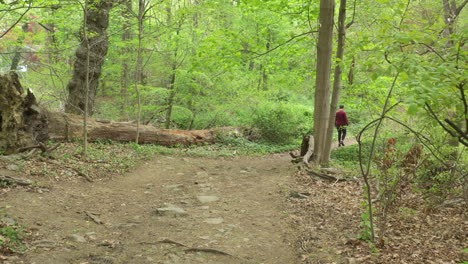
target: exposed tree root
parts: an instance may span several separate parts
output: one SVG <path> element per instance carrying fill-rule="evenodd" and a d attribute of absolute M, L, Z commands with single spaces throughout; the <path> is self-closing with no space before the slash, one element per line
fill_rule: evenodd
<path fill-rule="evenodd" d="M 306 170 L 306 171 L 309 175 L 319 177 L 319 178 L 327 180 L 333 182 L 340 182 L 347 181 L 347 180 L 342 178 L 338 178 L 333 176 L 321 173 L 316 172 L 311 170 Z"/>
<path fill-rule="evenodd" d="M 174 241 L 170 239 L 164 239 L 162 240 L 157 242 L 160 243 L 173 244 L 179 246 L 187 248 L 183 250 L 186 253 L 200 252 L 216 254 L 233 257 L 234 258 L 239 258 L 223 251 L 221 251 L 216 249 L 204 248 L 198 248 L 190 247 L 181 243 Z"/>
<path fill-rule="evenodd" d="M 22 185 L 23 186 L 28 186 L 33 184 L 33 182 L 29 180 L 19 179 L 21 178 L 16 178 L 8 176 L 0 176 L 0 182 L 6 182 L 10 184 Z"/>

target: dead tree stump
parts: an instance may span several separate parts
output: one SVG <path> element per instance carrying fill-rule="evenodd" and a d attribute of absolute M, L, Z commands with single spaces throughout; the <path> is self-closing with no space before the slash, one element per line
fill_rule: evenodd
<path fill-rule="evenodd" d="M 7 154 L 15 153 L 18 149 L 30 146 L 42 142 L 48 141 L 48 123 L 46 115 L 37 104 L 36 98 L 30 90 L 22 87 L 16 73 L 11 72 L 5 75 L 0 75 L 0 148 Z"/>

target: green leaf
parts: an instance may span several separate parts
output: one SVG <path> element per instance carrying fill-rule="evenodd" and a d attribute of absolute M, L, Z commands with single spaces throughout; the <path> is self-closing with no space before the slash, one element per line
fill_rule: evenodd
<path fill-rule="evenodd" d="M 411 115 L 413 115 L 417 113 L 419 109 L 419 106 L 415 104 L 411 104 L 408 108 L 407 113 Z"/>

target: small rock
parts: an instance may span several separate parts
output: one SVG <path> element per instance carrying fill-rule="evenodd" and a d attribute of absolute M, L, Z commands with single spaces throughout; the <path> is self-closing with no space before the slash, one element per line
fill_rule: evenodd
<path fill-rule="evenodd" d="M 186 216 L 187 214 L 187 212 L 183 209 L 170 204 L 167 204 L 166 207 L 157 208 L 154 212 L 155 215 L 168 216 Z"/>
<path fill-rule="evenodd" d="M 208 173 L 206 172 L 197 172 L 196 174 L 197 176 L 206 177 L 208 176 Z"/>
<path fill-rule="evenodd" d="M 4 217 L 0 219 L 0 223 L 3 223 L 7 225 L 8 226 L 12 226 L 16 224 L 16 220 L 8 216 L 4 216 Z"/>
<path fill-rule="evenodd" d="M 302 199 L 306 199 L 311 195 L 308 193 L 300 193 L 293 191 L 290 192 L 290 197 Z"/>
<path fill-rule="evenodd" d="M 241 167 L 241 170 L 248 172 L 252 172 L 255 171 L 255 167 L 252 167 L 249 166 L 245 167 Z"/>
<path fill-rule="evenodd" d="M 12 171 L 19 171 L 20 167 L 18 165 L 14 164 L 10 164 L 6 166 L 6 169 Z"/>
<path fill-rule="evenodd" d="M 37 192 L 41 194 L 45 192 L 49 192 L 51 191 L 47 188 L 37 188 Z"/>
<path fill-rule="evenodd" d="M 90 240 L 95 241 L 97 238 L 97 234 L 94 232 L 87 232 L 85 235 L 86 238 Z"/>
<path fill-rule="evenodd" d="M 31 242 L 33 243 L 31 244 L 37 248 L 55 248 L 57 246 L 56 242 L 47 240 L 40 240 L 38 241 Z"/>
<path fill-rule="evenodd" d="M 208 218 L 204 220 L 205 223 L 212 224 L 220 224 L 224 222 L 224 219 L 222 218 Z"/>
<path fill-rule="evenodd" d="M 229 229 L 232 229 L 237 228 L 237 225 L 233 224 L 229 224 L 227 225 Z"/>
<path fill-rule="evenodd" d="M 201 203 L 205 203 L 214 202 L 219 200 L 219 197 L 215 196 L 197 196 L 197 198 Z"/>
<path fill-rule="evenodd" d="M 181 190 L 179 189 L 185 185 L 181 184 L 176 184 L 174 185 L 169 185 L 165 186 L 165 188 L 175 190 Z"/>
<path fill-rule="evenodd" d="M 129 223 L 121 223 L 117 225 L 120 228 L 131 228 L 137 226 L 138 226 L 139 223 L 131 222 L 127 222 Z"/>
<path fill-rule="evenodd" d="M 77 234 L 73 234 L 67 237 L 67 238 L 72 241 L 75 242 L 84 243 L 88 241 L 82 236 Z"/>

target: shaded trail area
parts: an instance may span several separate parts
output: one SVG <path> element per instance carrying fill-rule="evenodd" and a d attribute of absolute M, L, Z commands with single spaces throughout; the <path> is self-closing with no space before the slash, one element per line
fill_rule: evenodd
<path fill-rule="evenodd" d="M 207 158 L 168 156 L 157 156 L 131 173 L 111 180 L 89 183 L 78 181 L 53 183 L 49 192 L 32 192 L 21 189 L 8 193 L 2 197 L 3 203 L 21 223 L 33 230 L 30 250 L 23 256 L 7 259 L 5 263 L 31 263 L 42 264 L 87 263 L 91 264 L 108 263 L 132 263 L 136 264 L 159 263 L 300 263 L 294 244 L 298 235 L 288 219 L 286 205 L 290 184 L 294 183 L 294 168 L 287 154 L 276 154 L 265 157 Z"/>

